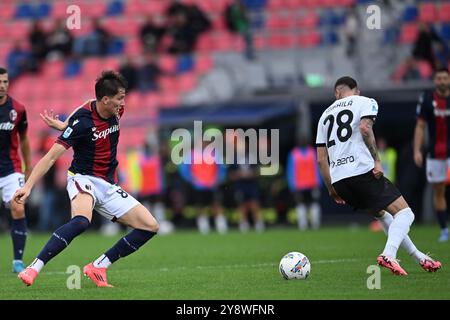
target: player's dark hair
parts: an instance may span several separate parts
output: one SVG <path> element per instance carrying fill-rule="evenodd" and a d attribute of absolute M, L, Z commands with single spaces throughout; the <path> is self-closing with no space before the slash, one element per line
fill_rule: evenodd
<path fill-rule="evenodd" d="M 352 89 L 356 88 L 358 86 L 356 80 L 351 77 L 347 76 L 346 76 L 339 78 L 336 82 L 333 89 L 335 89 L 339 86 L 344 85 Z"/>
<path fill-rule="evenodd" d="M 433 74 L 433 78 L 439 73 L 444 72 L 448 74 L 449 74 L 449 70 L 445 67 L 440 67 L 436 69 Z"/>
<path fill-rule="evenodd" d="M 104 96 L 111 97 L 115 96 L 119 91 L 119 89 L 127 89 L 127 82 L 123 76 L 119 73 L 115 71 L 107 70 L 109 71 L 103 71 L 100 77 L 96 79 L 95 89 L 96 99 L 101 100 Z"/>
<path fill-rule="evenodd" d="M 8 73 L 7 69 L 6 69 L 2 67 L 0 67 L 0 74 L 7 74 Z"/>

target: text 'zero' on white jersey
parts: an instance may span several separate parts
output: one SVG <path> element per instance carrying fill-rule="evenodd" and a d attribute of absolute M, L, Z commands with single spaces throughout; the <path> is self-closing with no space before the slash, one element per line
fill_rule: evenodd
<path fill-rule="evenodd" d="M 316 146 L 327 146 L 330 165 L 331 182 L 334 183 L 340 180 L 366 173 L 374 168 L 374 161 L 369 151 L 364 142 L 359 128 L 361 118 L 367 117 L 372 118 L 376 118 L 378 111 L 378 103 L 373 99 L 362 96 L 353 95 L 336 101 L 324 111 L 319 121 L 318 125 L 316 141 Z"/>

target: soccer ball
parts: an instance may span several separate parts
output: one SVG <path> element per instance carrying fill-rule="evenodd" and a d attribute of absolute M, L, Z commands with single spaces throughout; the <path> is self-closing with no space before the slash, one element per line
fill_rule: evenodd
<path fill-rule="evenodd" d="M 309 276 L 311 269 L 311 265 L 309 259 L 303 254 L 299 252 L 291 252 L 282 257 L 280 262 L 279 267 L 280 274 L 287 280 L 296 279 L 304 280 Z"/>

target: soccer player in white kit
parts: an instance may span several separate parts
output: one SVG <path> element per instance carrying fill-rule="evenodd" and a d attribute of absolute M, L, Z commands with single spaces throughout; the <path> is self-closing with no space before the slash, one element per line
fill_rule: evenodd
<path fill-rule="evenodd" d="M 339 78 L 334 86 L 336 101 L 323 112 L 318 124 L 316 143 L 317 147 L 317 156 L 321 174 L 331 197 L 339 204 L 349 204 L 356 210 L 362 210 L 371 214 L 379 219 L 388 238 L 384 249 L 377 259 L 379 265 L 388 268 L 393 274 L 407 276 L 406 272 L 400 265 L 396 259 L 397 251 L 400 246 L 406 250 L 420 265 L 425 271 L 434 272 L 441 268 L 441 263 L 418 250 L 408 236 L 409 229 L 414 219 L 414 214 L 399 191 L 388 179 L 383 176 L 383 171 L 376 145 L 375 137 L 372 129 L 378 112 L 378 105 L 375 100 L 360 95 L 357 83 L 352 77 L 345 77 Z"/>

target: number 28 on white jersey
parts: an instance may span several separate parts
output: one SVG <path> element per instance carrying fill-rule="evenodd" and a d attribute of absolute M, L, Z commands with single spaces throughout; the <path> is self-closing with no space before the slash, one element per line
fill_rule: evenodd
<path fill-rule="evenodd" d="M 330 172 L 332 183 L 350 177 L 366 173 L 374 168 L 374 161 L 362 138 L 359 128 L 361 118 L 367 117 L 376 118 L 378 111 L 378 103 L 373 99 L 362 96 L 353 95 L 336 101 L 324 111 L 319 121 L 318 125 L 316 141 L 316 146 L 326 146 L 328 151 L 330 166 Z"/>

